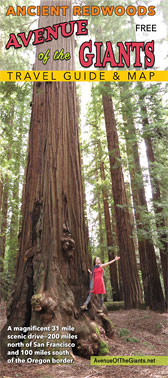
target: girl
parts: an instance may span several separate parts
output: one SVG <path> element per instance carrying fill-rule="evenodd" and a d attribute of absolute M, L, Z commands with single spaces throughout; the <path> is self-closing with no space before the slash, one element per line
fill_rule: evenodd
<path fill-rule="evenodd" d="M 87 307 L 91 299 L 93 293 L 94 294 L 98 294 L 100 302 L 100 308 L 98 311 L 98 312 L 102 312 L 103 300 L 103 294 L 107 293 L 106 292 L 103 277 L 103 272 L 104 272 L 103 268 L 105 268 L 107 266 L 120 259 L 120 257 L 116 255 L 115 259 L 103 264 L 101 264 L 99 257 L 96 257 L 94 260 L 94 266 L 92 270 L 92 273 L 88 268 L 88 272 L 91 274 L 90 289 L 89 294 L 83 306 L 80 307 L 82 311 L 83 310 L 87 310 Z"/>

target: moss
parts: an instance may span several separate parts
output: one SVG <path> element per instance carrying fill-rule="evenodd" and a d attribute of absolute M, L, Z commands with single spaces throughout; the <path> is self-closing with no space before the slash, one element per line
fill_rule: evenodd
<path fill-rule="evenodd" d="M 128 342 L 132 342 L 139 343 L 140 342 L 139 339 L 138 339 L 134 337 L 125 337 L 124 340 Z"/>
<path fill-rule="evenodd" d="M 159 323 L 156 325 L 156 329 L 158 330 L 161 330 L 163 326 Z"/>
<path fill-rule="evenodd" d="M 113 324 L 112 320 L 108 319 L 109 323 L 109 325 L 113 328 L 114 327 Z"/>
<path fill-rule="evenodd" d="M 151 315 L 146 315 L 142 318 L 146 319 L 150 319 L 151 317 Z"/>
<path fill-rule="evenodd" d="M 141 343 L 143 344 L 142 345 L 146 346 L 150 346 L 150 343 L 145 341 Z"/>
<path fill-rule="evenodd" d="M 104 303 L 108 311 L 116 311 L 122 309 L 124 309 L 124 302 L 122 301 L 118 302 L 106 302 Z"/>
<path fill-rule="evenodd" d="M 107 344 L 102 340 L 101 339 L 99 346 L 99 355 L 106 355 L 110 352 L 109 351 Z"/>
<path fill-rule="evenodd" d="M 129 335 L 130 333 L 128 329 L 123 328 L 119 330 L 119 337 L 124 337 Z"/>
<path fill-rule="evenodd" d="M 100 332 L 98 328 L 99 327 L 96 327 L 96 331 L 95 329 L 97 335 L 100 337 Z"/>
<path fill-rule="evenodd" d="M 140 340 L 134 337 L 131 337 L 130 333 L 128 329 L 123 328 L 119 330 L 119 337 L 123 338 L 125 340 L 123 341 L 130 342 L 134 342 L 138 343 L 139 341 Z"/>

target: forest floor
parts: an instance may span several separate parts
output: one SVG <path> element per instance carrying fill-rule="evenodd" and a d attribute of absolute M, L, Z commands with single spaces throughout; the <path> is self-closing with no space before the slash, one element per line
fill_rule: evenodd
<path fill-rule="evenodd" d="M 104 342 L 108 343 L 109 355 L 114 356 L 141 356 L 145 355 L 156 356 L 161 355 L 166 356 L 168 349 L 168 313 L 161 314 L 145 310 L 119 310 L 107 313 L 109 317 L 112 321 L 114 326 L 114 335 L 112 339 L 105 338 Z M 45 365 L 13 364 L 10 365 L 2 359 L 0 361 L 0 378 L 54 378 L 112 378 L 164 378 L 168 377 L 168 366 L 110 366 L 91 366 L 89 360 L 86 360 L 76 356 L 74 365 Z M 0 309 L 1 316 L 0 319 L 0 328 L 2 328 L 6 321 L 5 312 L 5 306 L 1 304 Z"/>

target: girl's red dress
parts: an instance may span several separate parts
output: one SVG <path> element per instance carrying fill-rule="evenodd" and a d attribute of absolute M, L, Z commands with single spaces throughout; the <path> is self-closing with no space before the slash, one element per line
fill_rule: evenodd
<path fill-rule="evenodd" d="M 104 271 L 100 265 L 99 267 L 94 269 L 94 286 L 93 290 L 91 290 L 92 293 L 97 294 L 104 294 L 106 293 L 103 277 L 103 273 Z"/>

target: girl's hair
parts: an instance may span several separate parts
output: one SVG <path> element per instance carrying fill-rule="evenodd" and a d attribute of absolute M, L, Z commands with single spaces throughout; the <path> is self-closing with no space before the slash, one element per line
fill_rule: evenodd
<path fill-rule="evenodd" d="M 96 260 L 96 256 L 93 261 L 93 266 L 95 266 Z"/>
<path fill-rule="evenodd" d="M 97 256 L 96 256 L 93 261 L 93 264 L 95 267 L 96 263 Z"/>

